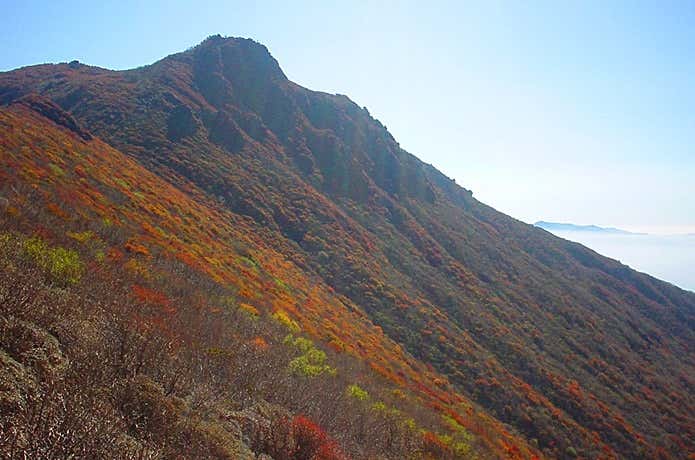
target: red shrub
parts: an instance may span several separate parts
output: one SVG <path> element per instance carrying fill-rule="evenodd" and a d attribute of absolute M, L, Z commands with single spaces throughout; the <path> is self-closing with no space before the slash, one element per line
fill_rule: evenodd
<path fill-rule="evenodd" d="M 449 448 L 441 441 L 437 435 L 429 431 L 424 433 L 422 438 L 423 442 L 423 449 L 425 453 L 433 458 L 445 458 L 449 452 Z"/>
<path fill-rule="evenodd" d="M 340 450 L 337 444 L 323 429 L 308 418 L 300 415 L 294 418 L 292 422 L 292 431 L 296 442 L 296 446 L 292 458 L 298 460 L 343 460 L 347 458 Z"/>

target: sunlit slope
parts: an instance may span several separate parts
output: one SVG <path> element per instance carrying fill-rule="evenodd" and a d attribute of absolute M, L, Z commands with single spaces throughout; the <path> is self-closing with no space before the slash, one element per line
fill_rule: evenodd
<path fill-rule="evenodd" d="M 279 279 L 298 277 L 307 297 L 315 286 L 312 308 L 286 306 L 272 297 L 267 304 L 298 316 L 314 334 L 375 360 L 373 364 L 393 380 L 413 379 L 391 366 L 400 359 L 392 344 L 449 379 L 456 389 L 520 431 L 553 456 L 615 454 L 634 457 L 656 455 L 684 456 L 693 449 L 693 333 L 695 296 L 508 217 L 476 201 L 471 193 L 401 149 L 383 125 L 345 97 L 313 92 L 288 81 L 266 49 L 250 40 L 211 38 L 195 48 L 140 69 L 116 72 L 74 64 L 26 68 L 0 75 L 0 101 L 9 102 L 36 91 L 68 111 L 83 126 L 199 204 L 205 202 L 229 218 L 233 238 L 265 249 L 253 259 L 270 271 L 283 259 L 295 270 Z M 178 251 L 221 280 L 229 282 L 245 268 L 215 250 L 201 257 L 184 244 Z M 184 242 L 200 249 L 222 244 L 229 234 L 212 234 L 207 226 Z M 140 237 L 158 247 L 165 239 L 155 232 Z M 359 336 L 355 330 L 362 320 L 377 332 Z M 424 384 L 427 392 L 450 394 L 446 386 Z M 376 336 L 390 344 L 368 350 Z M 321 322 L 344 308 L 350 315 Z"/>
<path fill-rule="evenodd" d="M 66 229 L 81 225 L 85 232 L 95 231 L 106 239 L 116 234 L 116 244 L 104 249 L 105 257 L 129 271 L 147 276 L 149 261 L 170 258 L 184 263 L 234 294 L 235 302 L 250 314 L 272 317 L 292 330 L 296 327 L 336 353 L 350 355 L 367 362 L 375 375 L 383 378 L 383 388 L 403 389 L 414 396 L 408 403 L 434 409 L 443 416 L 457 420 L 480 440 L 488 452 L 503 456 L 530 457 L 525 440 L 511 434 L 501 424 L 478 409 L 465 397 L 455 391 L 444 376 L 414 358 L 384 333 L 349 299 L 338 294 L 318 277 L 302 269 L 303 255 L 293 251 L 281 255 L 266 239 L 271 237 L 265 229 L 249 218 L 232 213 L 185 179 L 175 176 L 177 187 L 143 168 L 140 164 L 75 126 L 66 126 L 41 114 L 52 104 L 37 97 L 30 97 L 0 110 L 1 135 L 0 178 L 8 202 L 3 211 L 8 216 L 22 222 L 27 231 L 48 239 L 65 238 Z M 49 227 L 37 222 L 33 225 L 31 208 L 52 214 L 59 224 Z M 77 239 L 81 233 L 66 231 Z"/>

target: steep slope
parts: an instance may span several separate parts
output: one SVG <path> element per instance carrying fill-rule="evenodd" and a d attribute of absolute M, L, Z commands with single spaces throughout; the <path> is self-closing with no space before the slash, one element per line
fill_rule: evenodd
<path fill-rule="evenodd" d="M 313 92 L 290 82 L 264 47 L 250 40 L 211 37 L 199 46 L 140 69 L 117 72 L 72 63 L 29 67 L 0 75 L 0 103 L 35 100 L 34 93 L 55 103 L 87 131 L 129 156 L 197 202 L 206 200 L 225 210 L 234 222 L 246 222 L 257 243 L 294 264 L 307 285 L 326 285 L 347 308 L 323 298 L 294 307 L 282 306 L 311 333 L 367 359 L 385 377 L 446 401 L 455 390 L 477 402 L 498 419 L 515 427 L 550 456 L 686 457 L 695 450 L 694 402 L 695 359 L 692 354 L 695 295 L 634 271 L 585 248 L 519 222 L 476 201 L 471 193 L 403 150 L 383 126 L 346 97 Z M 452 389 L 436 376 L 422 383 L 414 371 L 399 370 L 393 363 L 408 360 L 384 353 L 399 348 L 450 380 Z M 367 319 L 383 332 L 384 345 L 369 348 L 373 335 L 353 326 Z M 190 263 L 219 277 L 218 266 L 200 255 Z M 160 246 L 167 239 L 156 233 L 144 236 L 141 244 Z M 268 252 L 253 258 L 268 267 L 278 265 Z M 222 246 L 228 237 L 224 234 L 206 238 Z M 54 122 L 70 130 L 71 122 L 53 117 Z M 351 310 L 356 317 L 332 318 Z M 48 103 L 26 103 L 38 110 Z"/>
<path fill-rule="evenodd" d="M 452 389 L 443 377 L 408 355 L 350 302 L 268 245 L 262 227 L 247 218 L 233 214 L 180 177 L 176 187 L 91 135 L 84 140 L 84 130 L 51 102 L 32 95 L 0 110 L 0 173 L 2 201 L 0 211 L 0 262 L 5 277 L 0 284 L 0 357 L 8 356 L 0 375 L 0 453 L 69 456 L 80 445 L 79 456 L 121 457 L 74 439 L 53 426 L 82 425 L 108 437 L 99 446 L 114 444 L 129 458 L 166 456 L 237 458 L 242 451 L 288 459 L 308 458 L 293 454 L 283 422 L 291 413 L 308 414 L 336 436 L 352 458 L 373 458 L 376 454 L 392 458 L 459 458 L 465 456 L 530 458 L 532 450 L 520 439 Z M 104 412 L 106 427 L 88 417 L 54 408 L 87 390 L 87 414 Z M 229 426 L 230 411 L 237 417 L 258 419 L 250 426 Z M 59 374 L 44 378 L 41 369 L 54 361 L 62 362 Z M 322 340 L 320 349 L 308 342 L 306 336 Z M 126 429 L 121 418 L 141 428 Z M 45 336 L 50 347 L 36 341 L 36 336 Z M 154 406 L 143 415 L 139 404 Z M 182 448 L 191 436 L 198 444 Z M 267 403 L 278 406 L 267 415 Z M 307 353 L 293 358 L 295 348 Z M 19 379 L 12 368 L 29 377 Z M 326 455 L 318 458 L 341 459 L 345 457 Z M 45 451 L 59 445 L 67 450 Z"/>

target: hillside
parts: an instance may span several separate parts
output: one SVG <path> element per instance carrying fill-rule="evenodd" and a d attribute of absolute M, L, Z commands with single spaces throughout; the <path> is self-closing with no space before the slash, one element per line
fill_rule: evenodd
<path fill-rule="evenodd" d="M 428 444 L 380 450 L 394 459 L 409 449 L 423 456 L 455 455 L 453 437 L 479 456 L 685 458 L 695 451 L 694 355 L 695 295 L 630 269 L 580 246 L 513 219 L 475 200 L 472 194 L 401 148 L 384 126 L 346 97 L 314 92 L 290 82 L 265 48 L 251 40 L 216 37 L 144 68 L 117 72 L 73 63 L 34 66 L 0 74 L 3 224 L 9 242 L 39 237 L 50 244 L 69 247 L 110 267 L 99 271 L 103 283 L 116 278 L 130 301 L 161 306 L 152 319 L 154 337 L 165 336 L 169 326 L 184 348 L 211 340 L 210 349 L 236 349 L 235 341 L 262 339 L 275 351 L 261 355 L 261 363 L 289 348 L 282 328 L 309 337 L 331 355 L 338 377 L 318 376 L 318 381 L 330 381 L 337 401 L 347 385 L 369 385 L 388 405 L 413 417 Z M 305 413 L 327 429 L 343 450 L 359 458 L 377 455 L 359 446 L 360 433 L 328 415 L 328 405 L 287 398 L 273 401 L 269 390 L 284 384 L 253 375 L 266 389 L 250 400 L 268 401 L 297 414 Z M 222 300 L 258 319 L 264 332 L 254 337 L 231 322 L 212 319 Z M 135 373 L 162 383 L 156 371 L 143 364 Z M 185 400 L 195 393 L 190 385 L 167 394 Z M 195 326 L 188 330 L 184 321 L 198 303 Z M 55 325 L 38 325 L 60 338 Z M 84 242 L 69 236 L 92 232 Z M 82 279 L 69 290 L 87 289 Z M 9 284 L 3 294 L 9 299 L 15 292 Z M 397 389 L 402 399 L 385 399 Z M 37 324 L 38 318 L 23 318 L 24 324 Z M 90 296 L 111 298 L 108 290 Z M 3 311 L 10 320 L 19 313 Z"/>

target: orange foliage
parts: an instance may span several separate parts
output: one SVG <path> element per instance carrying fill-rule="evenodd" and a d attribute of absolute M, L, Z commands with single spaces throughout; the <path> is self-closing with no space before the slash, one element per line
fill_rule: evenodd
<path fill-rule="evenodd" d="M 143 286 L 137 285 L 133 285 L 132 291 L 137 300 L 146 304 L 156 305 L 162 307 L 167 311 L 173 311 L 173 307 L 171 302 L 166 295 Z"/>
<path fill-rule="evenodd" d="M 140 255 L 149 256 L 150 254 L 149 250 L 144 246 L 134 241 L 127 241 L 124 246 L 125 250 L 131 253 Z"/>
<path fill-rule="evenodd" d="M 256 348 L 260 350 L 264 350 L 268 349 L 269 345 L 265 339 L 262 337 L 258 336 L 254 338 L 253 338 L 251 342 L 252 345 Z"/>

